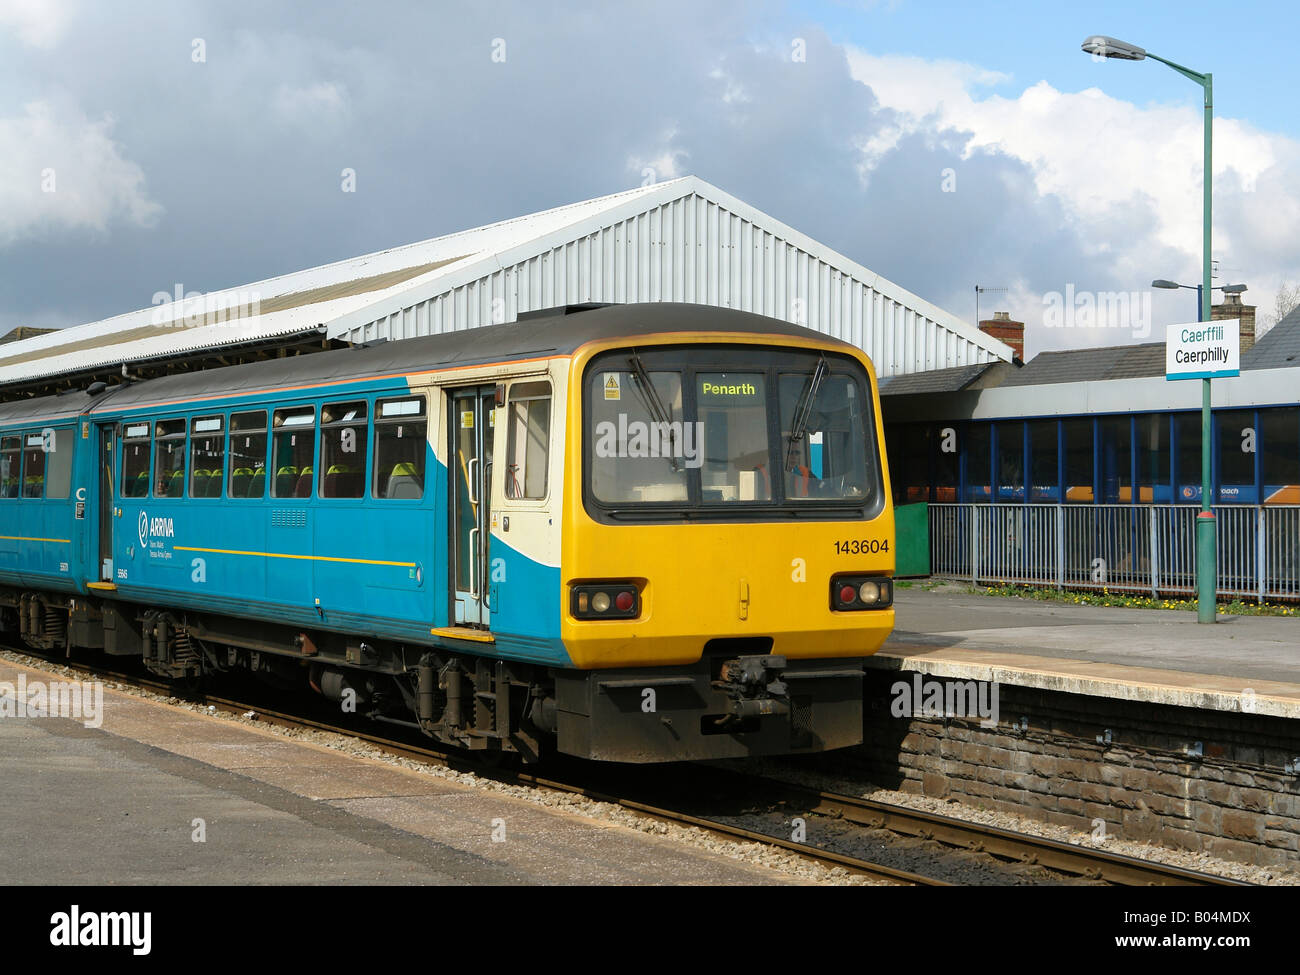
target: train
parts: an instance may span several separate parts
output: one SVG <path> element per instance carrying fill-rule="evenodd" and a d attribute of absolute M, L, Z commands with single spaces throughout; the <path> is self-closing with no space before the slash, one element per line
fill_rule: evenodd
<path fill-rule="evenodd" d="M 692 304 L 581 304 L 520 315 L 517 322 L 116 383 L 0 404 L 0 630 L 45 654 L 93 653 L 138 658 L 149 671 L 182 683 L 238 671 L 314 692 L 348 712 L 411 727 L 454 747 L 536 761 L 553 752 L 606 762 L 643 763 L 814 753 L 861 742 L 863 664 L 894 628 L 894 519 L 875 370 L 861 349 L 828 335 L 757 314 Z"/>

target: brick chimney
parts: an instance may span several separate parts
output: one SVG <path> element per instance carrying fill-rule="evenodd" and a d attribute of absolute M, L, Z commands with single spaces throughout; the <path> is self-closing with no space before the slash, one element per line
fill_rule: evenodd
<path fill-rule="evenodd" d="M 1024 361 L 1024 322 L 1010 320 L 1009 312 L 1000 311 L 994 313 L 993 320 L 983 320 L 978 323 L 979 329 L 994 338 L 1003 342 L 1012 348 L 1016 357 Z"/>
<path fill-rule="evenodd" d="M 1256 314 L 1256 306 L 1243 304 L 1239 293 L 1224 294 L 1224 302 L 1211 307 L 1211 321 L 1240 319 L 1240 352 L 1244 353 L 1255 344 Z"/>

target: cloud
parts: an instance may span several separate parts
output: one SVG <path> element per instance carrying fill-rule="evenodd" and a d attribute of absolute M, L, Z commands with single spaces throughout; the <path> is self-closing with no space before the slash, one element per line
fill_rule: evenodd
<path fill-rule="evenodd" d="M 308 126 L 339 122 L 345 119 L 349 113 L 349 104 L 346 89 L 343 85 L 332 82 L 317 82 L 303 86 L 280 85 L 274 98 L 274 109 L 287 120 Z"/>
<path fill-rule="evenodd" d="M 74 15 L 73 5 L 63 0 L 0 0 L 0 27 L 12 29 L 23 43 L 29 46 L 42 49 L 50 49 L 57 45 L 67 29 Z"/>
<path fill-rule="evenodd" d="M 972 64 L 845 49 L 813 25 L 784 23 L 781 5 L 721 0 L 701 19 L 692 0 L 617 7 L 575 0 L 560 14 L 536 4 L 486 3 L 454 8 L 325 0 L 307 18 L 292 4 L 267 2 L 256 13 L 200 0 L 180 1 L 123 17 L 108 6 L 87 5 L 62 33 L 56 56 L 0 38 L 0 71 L 20 80 L 18 99 L 36 103 L 63 154 L 33 150 L 34 110 L 0 106 L 0 241 L 25 239 L 5 252 L 0 308 L 31 321 L 82 321 L 145 306 L 157 290 L 220 288 L 607 193 L 656 179 L 695 173 L 965 319 L 973 318 L 975 284 L 1008 288 L 981 301 L 982 314 L 1007 308 L 1030 324 L 1029 349 L 1124 341 L 1120 329 L 1044 330 L 1044 296 L 1065 291 L 1133 291 L 1158 276 L 1194 280 L 1199 266 L 1200 117 L 1194 106 L 1134 106 L 1093 89 L 1071 93 Z M 1226 118 L 1216 125 L 1216 255 L 1264 307 L 1269 277 L 1300 279 L 1300 157 L 1294 142 Z M 54 165 L 60 194 L 88 182 L 87 200 L 75 211 L 40 194 L 40 172 Z M 1153 306 L 1160 321 L 1186 320 L 1187 294 L 1156 293 Z M 342 169 L 356 169 L 358 192 L 340 192 Z M 206 63 L 190 61 L 193 37 L 206 39 Z M 505 61 L 492 59 L 494 38 L 507 41 Z M 113 238 L 56 231 L 107 229 Z M 806 41 L 796 62 L 790 39 Z M 168 218 L 147 230 L 162 205 Z"/>
<path fill-rule="evenodd" d="M 946 131 L 962 133 L 962 164 L 989 150 L 1023 163 L 1032 177 L 1032 192 L 1059 200 L 1062 219 L 1088 255 L 1104 258 L 1110 269 L 1092 280 L 1082 275 L 1086 267 L 1059 283 L 1035 281 L 1040 294 L 1073 283 L 1078 290 L 1147 290 L 1152 277 L 1199 281 L 1201 260 L 1202 112 L 1194 106 L 1140 106 L 1108 96 L 1096 87 L 1071 94 L 1040 80 L 1013 97 L 980 92 L 981 86 L 1008 81 L 971 66 L 848 50 L 852 74 L 902 119 L 886 141 L 871 146 L 876 157 L 891 151 L 908 133 Z M 1237 119 L 1217 118 L 1214 125 L 1214 256 L 1221 261 L 1222 281 L 1245 279 L 1257 304 L 1268 306 L 1280 280 L 1300 267 L 1300 143 Z M 1184 321 L 1186 303 L 1163 295 L 1155 303 L 1164 320 Z M 1021 311 L 1030 324 L 1037 318 L 1032 306 Z"/>
<path fill-rule="evenodd" d="M 0 118 L 0 246 L 10 245 L 23 238 L 45 236 L 64 230 L 105 232 L 114 220 L 137 226 L 148 226 L 155 222 L 162 208 L 146 194 L 144 173 L 137 164 L 125 158 L 111 135 L 112 117 L 92 121 L 77 111 L 40 101 L 27 104 L 20 115 Z"/>

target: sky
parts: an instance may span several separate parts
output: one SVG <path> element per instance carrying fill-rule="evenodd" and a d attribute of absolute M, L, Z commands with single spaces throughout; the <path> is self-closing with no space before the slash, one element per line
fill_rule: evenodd
<path fill-rule="evenodd" d="M 1195 319 L 1194 292 L 1151 289 L 1153 277 L 1197 284 L 1201 265 L 1202 88 L 1160 63 L 1095 59 L 1079 50 L 1085 36 L 1110 33 L 1214 78 L 1214 247 L 1219 284 L 1243 283 L 1266 321 L 1281 287 L 1300 282 L 1300 114 L 1294 110 L 1294 15 L 1283 3 L 1240 1 L 1228 9 L 1201 3 L 946 3 L 893 0 L 658 0 L 654 3 L 289 3 L 0 0 L 0 335 L 17 325 L 61 328 L 148 306 L 156 292 L 216 290 L 641 185 L 649 169 L 658 180 L 693 173 L 970 322 L 979 285 L 981 318 L 1003 309 L 1026 323 L 1026 352 L 1162 339 L 1165 325 Z M 343 192 L 343 170 L 355 172 L 354 192 Z"/>

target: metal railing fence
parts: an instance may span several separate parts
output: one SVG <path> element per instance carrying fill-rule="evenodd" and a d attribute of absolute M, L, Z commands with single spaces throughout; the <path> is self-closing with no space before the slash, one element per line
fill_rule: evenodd
<path fill-rule="evenodd" d="M 968 579 L 972 584 L 1011 583 L 1150 593 L 1154 597 L 1195 595 L 1195 526 L 1199 508 L 1194 505 L 989 504 L 935 503 L 928 505 L 932 575 Z M 1257 599 L 1300 599 L 1300 505 L 1216 505 L 1219 595 Z"/>

